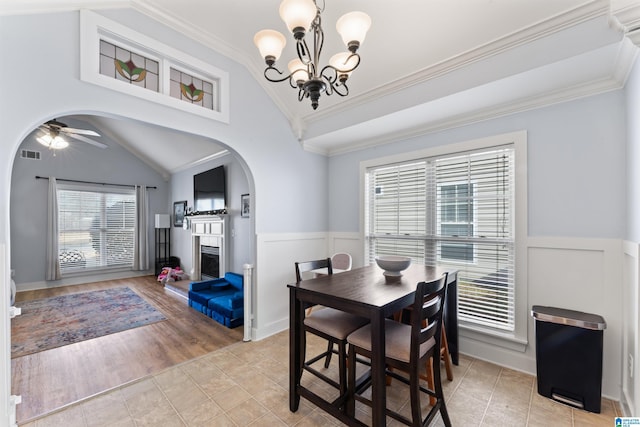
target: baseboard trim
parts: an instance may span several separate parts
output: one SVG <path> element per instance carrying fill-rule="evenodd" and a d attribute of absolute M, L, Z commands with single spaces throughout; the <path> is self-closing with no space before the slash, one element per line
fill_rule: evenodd
<path fill-rule="evenodd" d="M 88 276 L 80 276 L 65 278 L 55 281 L 42 281 L 16 284 L 16 288 L 17 292 L 45 289 L 74 285 L 86 284 L 87 283 L 136 277 L 154 275 L 153 270 L 141 271 L 135 271 L 127 270 L 125 271 L 104 273 Z"/>

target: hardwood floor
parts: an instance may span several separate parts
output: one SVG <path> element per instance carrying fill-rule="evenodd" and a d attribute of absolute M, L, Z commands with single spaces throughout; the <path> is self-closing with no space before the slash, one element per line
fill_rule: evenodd
<path fill-rule="evenodd" d="M 166 316 L 167 320 L 109 335 L 17 358 L 12 360 L 12 394 L 22 396 L 22 403 L 17 406 L 17 420 L 22 423 L 69 404 L 151 374 L 242 340 L 244 328 L 229 329 L 189 307 L 184 299 L 166 289 L 151 276 L 124 279 L 18 293 L 16 297 L 17 302 L 53 296 L 123 286 L 128 286 Z"/>

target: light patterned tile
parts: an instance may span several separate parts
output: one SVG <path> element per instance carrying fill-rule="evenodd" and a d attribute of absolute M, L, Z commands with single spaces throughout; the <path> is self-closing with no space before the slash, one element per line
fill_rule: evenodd
<path fill-rule="evenodd" d="M 70 427 L 86 427 L 84 416 L 82 410 L 79 406 L 72 406 L 62 411 L 58 412 L 46 417 L 35 421 L 35 427 L 57 427 L 61 426 Z"/>
<path fill-rule="evenodd" d="M 252 398 L 244 402 L 240 405 L 228 411 L 227 414 L 239 427 L 244 427 L 269 413 L 269 410 L 262 405 L 256 400 Z"/>

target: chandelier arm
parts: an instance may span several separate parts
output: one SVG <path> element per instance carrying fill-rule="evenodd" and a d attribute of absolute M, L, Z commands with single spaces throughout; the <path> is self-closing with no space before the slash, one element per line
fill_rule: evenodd
<path fill-rule="evenodd" d="M 323 30 L 321 24 L 321 15 L 319 9 L 316 17 L 312 25 L 314 36 L 314 55 L 313 66 L 314 64 L 313 76 L 317 77 L 323 73 L 318 74 L 320 63 L 320 57 L 323 49 L 324 41 L 324 35 Z"/>
<path fill-rule="evenodd" d="M 288 79 L 291 80 L 291 78 L 292 74 L 289 74 L 281 78 L 273 78 L 268 75 L 269 71 L 273 71 L 279 75 L 282 76 L 285 74 L 279 70 L 275 67 L 271 66 L 269 66 L 265 68 L 264 72 L 264 76 L 268 81 L 276 83 L 281 82 L 282 82 Z"/>
<path fill-rule="evenodd" d="M 348 96 L 349 92 L 349 89 L 345 82 L 344 82 L 333 85 L 332 84 L 333 91 L 337 94 L 342 97 Z"/>
<path fill-rule="evenodd" d="M 298 57 L 303 64 L 308 65 L 312 63 L 313 59 L 310 54 L 310 51 L 306 43 L 306 39 L 296 40 L 296 50 Z"/>
<path fill-rule="evenodd" d="M 298 94 L 298 101 L 301 102 L 305 98 L 305 94 L 307 97 L 308 95 L 300 86 Z"/>

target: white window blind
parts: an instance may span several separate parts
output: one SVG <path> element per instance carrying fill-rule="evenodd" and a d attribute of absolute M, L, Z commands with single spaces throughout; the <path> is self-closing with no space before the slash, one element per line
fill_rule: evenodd
<path fill-rule="evenodd" d="M 367 193 L 366 224 L 369 258 L 372 263 L 376 255 L 391 254 L 409 256 L 416 263 L 449 267 L 458 271 L 459 318 L 463 321 L 504 330 L 514 331 L 515 302 L 514 271 L 515 260 L 514 209 L 514 149 L 510 146 L 452 155 L 372 168 L 366 174 Z"/>
<path fill-rule="evenodd" d="M 122 190 L 87 188 L 71 185 L 60 186 L 57 192 L 58 202 L 59 245 L 61 273 L 103 268 L 131 266 L 133 262 L 136 212 L 135 194 L 133 189 Z"/>

